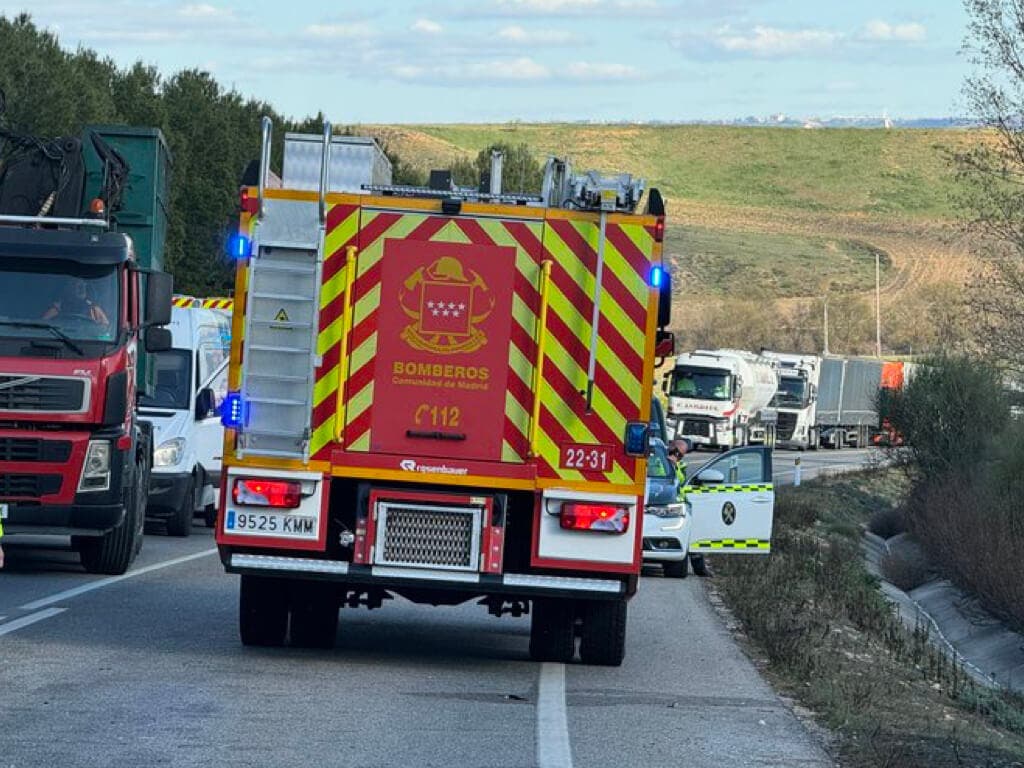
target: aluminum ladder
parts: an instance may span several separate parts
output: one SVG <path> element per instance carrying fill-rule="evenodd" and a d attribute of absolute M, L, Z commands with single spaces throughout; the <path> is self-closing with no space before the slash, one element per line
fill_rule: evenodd
<path fill-rule="evenodd" d="M 265 193 L 271 146 L 271 121 L 263 117 L 259 189 L 259 208 L 249 264 L 241 384 L 245 415 L 239 434 L 239 454 L 308 461 L 315 376 L 318 365 L 319 305 L 324 249 L 326 207 L 332 131 L 330 123 L 324 123 L 319 194 L 318 201 L 267 199 Z"/>

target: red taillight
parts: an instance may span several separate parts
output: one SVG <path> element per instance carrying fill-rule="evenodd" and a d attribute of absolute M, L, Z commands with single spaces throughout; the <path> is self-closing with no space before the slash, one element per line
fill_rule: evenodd
<path fill-rule="evenodd" d="M 302 492 L 301 483 L 294 481 L 259 479 L 235 479 L 232 491 L 232 496 L 235 503 L 240 505 L 273 507 L 280 508 L 296 508 L 300 506 Z"/>
<path fill-rule="evenodd" d="M 654 238 L 656 242 L 660 243 L 664 241 L 665 227 L 665 220 L 663 217 L 659 217 L 656 221 L 654 233 Z"/>
<path fill-rule="evenodd" d="M 591 531 L 618 534 L 624 533 L 629 527 L 629 513 L 627 507 L 612 505 L 580 503 L 564 503 L 561 508 L 560 521 L 561 528 L 571 530 Z"/>
<path fill-rule="evenodd" d="M 259 207 L 259 199 L 256 197 L 250 197 L 248 187 L 242 187 L 240 194 L 240 206 L 242 211 L 251 214 L 257 214 Z"/>

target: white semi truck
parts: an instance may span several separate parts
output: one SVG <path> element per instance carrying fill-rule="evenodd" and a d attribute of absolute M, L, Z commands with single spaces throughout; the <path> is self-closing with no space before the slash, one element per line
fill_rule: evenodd
<path fill-rule="evenodd" d="M 662 388 L 668 396 L 668 430 L 675 439 L 688 439 L 694 448 L 727 449 L 756 443 L 774 444 L 776 415 L 770 404 L 778 388 L 777 361 L 743 350 L 720 349 L 710 351 L 700 350 L 678 356 L 673 370 L 665 375 Z"/>
<path fill-rule="evenodd" d="M 822 362 L 822 358 L 818 356 L 787 353 L 780 353 L 762 350 L 762 355 L 777 362 L 779 377 L 779 386 L 771 404 L 777 412 L 776 443 L 778 447 L 802 450 L 817 450 L 821 440 L 817 409 Z"/>

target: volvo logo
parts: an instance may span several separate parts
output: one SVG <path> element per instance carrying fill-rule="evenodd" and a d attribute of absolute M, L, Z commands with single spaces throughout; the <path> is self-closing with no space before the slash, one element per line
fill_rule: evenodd
<path fill-rule="evenodd" d="M 722 519 L 725 525 L 732 525 L 735 521 L 737 512 L 735 507 L 731 502 L 727 502 L 723 505 L 722 512 Z"/>

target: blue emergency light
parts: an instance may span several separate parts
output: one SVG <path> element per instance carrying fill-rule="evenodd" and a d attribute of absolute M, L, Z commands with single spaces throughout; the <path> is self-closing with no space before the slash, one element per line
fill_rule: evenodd
<path fill-rule="evenodd" d="M 226 249 L 229 256 L 235 259 L 248 259 L 251 255 L 251 240 L 242 234 L 236 234 L 231 236 L 228 240 Z"/>
<path fill-rule="evenodd" d="M 656 265 L 651 268 L 649 280 L 652 287 L 660 288 L 664 281 L 665 277 L 665 271 L 663 267 L 659 265 Z"/>
<path fill-rule="evenodd" d="M 645 422 L 627 422 L 624 438 L 624 449 L 626 454 L 632 456 L 646 456 L 649 449 L 649 424 Z"/>
<path fill-rule="evenodd" d="M 231 392 L 227 394 L 222 405 L 221 416 L 222 425 L 227 428 L 237 429 L 243 425 L 245 412 L 244 403 L 239 392 Z"/>

